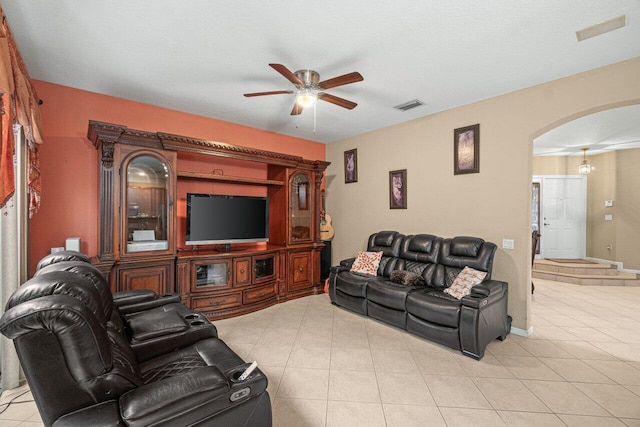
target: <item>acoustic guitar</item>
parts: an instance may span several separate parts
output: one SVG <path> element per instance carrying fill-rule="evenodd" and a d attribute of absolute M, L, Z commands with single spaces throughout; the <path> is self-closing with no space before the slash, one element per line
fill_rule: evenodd
<path fill-rule="evenodd" d="M 325 191 L 323 190 L 321 191 L 322 203 L 322 208 L 320 212 L 320 234 L 321 240 L 326 241 L 331 240 L 334 236 L 335 232 L 331 224 L 331 219 L 330 215 L 326 213 L 325 206 Z"/>

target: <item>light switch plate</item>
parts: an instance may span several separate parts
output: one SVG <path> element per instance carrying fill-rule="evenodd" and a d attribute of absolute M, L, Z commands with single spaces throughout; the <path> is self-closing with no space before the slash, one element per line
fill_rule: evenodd
<path fill-rule="evenodd" d="M 514 240 L 512 239 L 503 239 L 502 244 L 502 248 L 504 249 L 508 249 L 513 250 L 514 248 Z"/>
<path fill-rule="evenodd" d="M 605 217 L 605 221 L 612 221 L 613 217 L 614 216 L 610 214 L 606 214 Z"/>
<path fill-rule="evenodd" d="M 613 207 L 614 204 L 613 200 L 606 200 L 605 203 L 605 207 Z"/>

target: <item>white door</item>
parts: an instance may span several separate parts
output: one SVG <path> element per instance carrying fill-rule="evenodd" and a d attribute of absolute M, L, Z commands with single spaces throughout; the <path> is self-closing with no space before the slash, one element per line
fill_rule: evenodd
<path fill-rule="evenodd" d="M 586 176 L 543 176 L 541 186 L 542 199 L 541 208 L 541 214 L 542 218 L 541 225 L 540 251 L 543 258 L 581 259 L 585 256 L 586 240 Z"/>

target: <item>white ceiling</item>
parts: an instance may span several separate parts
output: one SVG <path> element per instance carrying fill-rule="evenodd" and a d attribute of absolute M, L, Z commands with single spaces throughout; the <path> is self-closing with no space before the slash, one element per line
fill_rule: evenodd
<path fill-rule="evenodd" d="M 640 0 L 478 0 L 454 1 L 420 0 L 349 0 L 306 3 L 289 0 L 135 0 L 18 0 L 0 1 L 32 78 L 326 143 L 617 62 L 640 56 Z M 290 83 L 267 65 L 280 62 L 292 71 L 308 68 L 318 71 L 322 80 L 359 70 L 365 81 L 331 89 L 327 92 L 360 104 L 352 111 L 324 102 L 318 103 L 314 122 L 313 108 L 298 116 L 290 116 L 294 95 L 281 95 L 247 98 L 242 93 L 293 89 Z M 627 27 L 578 43 L 574 31 L 626 13 Z M 427 104 L 405 113 L 391 107 L 416 98 Z"/>
<path fill-rule="evenodd" d="M 611 151 L 635 148 L 640 148 L 640 104 L 608 110 L 580 118 L 555 128 L 534 140 L 533 149 L 534 155 L 549 156 L 582 155 L 582 148 L 588 148 L 587 155 L 593 155 Z"/>

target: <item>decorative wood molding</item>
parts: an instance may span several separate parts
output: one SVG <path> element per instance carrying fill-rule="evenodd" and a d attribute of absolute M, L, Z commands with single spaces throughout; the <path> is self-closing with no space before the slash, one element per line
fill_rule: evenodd
<path fill-rule="evenodd" d="M 94 122 L 90 121 L 87 137 L 101 153 L 101 161 L 104 167 L 111 168 L 113 164 L 114 145 L 118 140 L 120 136 L 127 128 L 124 126 L 98 122 Z"/>
<path fill-rule="evenodd" d="M 285 181 L 277 180 L 271 180 L 258 178 L 242 177 L 215 174 L 184 171 L 177 171 L 177 177 L 185 179 L 199 179 L 211 181 L 226 182 L 230 182 L 239 184 L 283 186 Z"/>
<path fill-rule="evenodd" d="M 113 166 L 114 145 L 116 141 L 110 138 L 103 138 L 100 145 L 101 151 L 101 161 L 105 168 L 109 169 Z"/>
<path fill-rule="evenodd" d="M 216 156 L 288 167 L 296 167 L 308 169 L 324 170 L 331 163 L 319 160 L 308 160 L 298 156 L 223 143 L 161 132 L 153 132 L 131 129 L 123 125 L 113 124 L 90 120 L 87 137 L 91 140 L 96 148 L 106 145 L 106 152 L 103 148 L 103 163 L 109 163 L 109 152 L 112 160 L 113 148 L 108 146 L 117 143 L 180 152 L 184 152 Z"/>
<path fill-rule="evenodd" d="M 225 143 L 205 140 L 177 135 L 162 133 L 158 132 L 158 136 L 161 140 L 165 149 L 169 150 L 195 153 L 244 160 L 255 161 L 292 167 L 304 162 L 302 157 L 239 146 L 237 146 Z"/>

